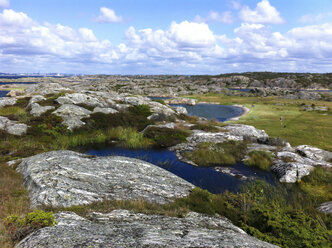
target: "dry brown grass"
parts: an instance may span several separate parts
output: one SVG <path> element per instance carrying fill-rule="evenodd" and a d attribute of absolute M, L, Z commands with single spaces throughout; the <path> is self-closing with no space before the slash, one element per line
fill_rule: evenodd
<path fill-rule="evenodd" d="M 4 229 L 3 222 L 2 224 L 3 219 L 12 214 L 20 215 L 24 215 L 30 211 L 30 204 L 28 195 L 27 191 L 22 184 L 23 180 L 21 175 L 17 173 L 13 167 L 9 167 L 6 163 L 0 163 L 0 247 L 5 248 L 13 247 L 14 245 Z"/>

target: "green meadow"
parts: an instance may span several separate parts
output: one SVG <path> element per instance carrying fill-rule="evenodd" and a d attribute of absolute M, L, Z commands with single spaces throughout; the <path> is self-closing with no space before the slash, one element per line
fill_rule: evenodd
<path fill-rule="evenodd" d="M 270 137 L 278 137 L 287 140 L 293 146 L 305 144 L 314 146 L 331 151 L 332 151 L 332 102 L 305 100 L 298 100 L 284 99 L 277 97 L 241 97 L 227 96 L 216 94 L 208 94 L 204 95 L 199 95 L 189 96 L 203 102 L 213 102 L 227 105 L 240 104 L 250 109 L 249 113 L 241 117 L 240 120 L 230 122 L 233 123 L 252 125 L 259 129 L 265 130 Z M 329 107 L 329 111 L 325 112 L 313 111 L 304 111 L 300 109 L 305 105 L 324 106 Z M 280 121 L 280 117 L 282 117 L 282 121 Z"/>

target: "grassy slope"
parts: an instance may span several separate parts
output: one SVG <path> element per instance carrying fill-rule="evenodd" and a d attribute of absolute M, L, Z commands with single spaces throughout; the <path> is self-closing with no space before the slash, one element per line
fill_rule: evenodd
<path fill-rule="evenodd" d="M 218 102 L 225 105 L 232 104 L 241 104 L 251 109 L 250 112 L 237 121 L 233 121 L 230 123 L 238 123 L 252 125 L 259 129 L 263 129 L 272 137 L 280 137 L 290 142 L 294 146 L 306 144 L 332 151 L 332 116 L 330 111 L 328 116 L 318 112 L 309 112 L 300 110 L 300 104 L 314 104 L 317 106 L 327 106 L 332 110 L 332 102 L 301 100 L 280 99 L 276 97 L 234 97 L 212 94 L 195 96 L 199 101 L 210 102 Z M 280 119 L 280 115 L 284 118 L 281 126 Z M 286 105 L 280 106 L 274 105 L 277 103 L 281 103 Z"/>

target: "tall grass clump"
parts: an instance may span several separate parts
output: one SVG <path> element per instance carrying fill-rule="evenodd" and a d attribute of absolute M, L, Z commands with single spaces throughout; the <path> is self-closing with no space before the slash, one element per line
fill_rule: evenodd
<path fill-rule="evenodd" d="M 262 151 L 256 151 L 256 150 L 248 153 L 249 158 L 244 162 L 246 165 L 256 167 L 263 170 L 269 170 L 273 163 L 272 158 L 272 154 L 268 152 Z"/>
<path fill-rule="evenodd" d="M 7 106 L 0 109 L 0 116 L 4 116 L 9 118 L 9 119 L 22 122 L 26 122 L 28 120 L 28 116 L 26 110 L 23 108 L 16 106 Z"/>
<path fill-rule="evenodd" d="M 127 127 L 128 128 L 121 127 L 118 127 L 114 128 L 109 128 L 107 132 L 107 134 L 110 138 L 119 140 L 121 143 L 120 145 L 131 149 L 146 148 L 150 146 L 153 142 L 149 139 L 144 137 L 143 133 L 138 132 L 135 128 Z"/>
<path fill-rule="evenodd" d="M 230 165 L 234 164 L 239 161 L 241 161 L 245 154 L 248 145 L 244 142 L 228 141 L 221 143 L 202 143 L 197 150 L 195 150 L 192 152 L 185 152 L 183 155 L 187 158 L 195 163 L 200 166 L 207 166 L 226 165 Z"/>

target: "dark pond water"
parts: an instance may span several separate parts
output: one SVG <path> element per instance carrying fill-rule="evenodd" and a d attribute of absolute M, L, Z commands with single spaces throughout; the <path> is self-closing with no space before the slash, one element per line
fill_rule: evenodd
<path fill-rule="evenodd" d="M 84 152 L 91 155 L 106 156 L 116 155 L 140 159 L 149 162 L 167 170 L 193 184 L 204 189 L 206 189 L 213 193 L 221 193 L 227 190 L 234 192 L 238 190 L 240 185 L 244 183 L 244 182 L 232 176 L 219 172 L 215 171 L 213 167 L 196 167 L 183 162 L 179 161 L 173 152 L 163 149 L 159 150 L 155 149 L 141 149 L 133 150 L 117 147 L 110 147 L 105 149 L 95 150 L 89 150 Z M 248 167 L 241 163 L 238 163 L 231 167 L 245 175 L 245 176 L 263 179 L 270 183 L 274 183 L 274 177 L 271 173 Z"/>
<path fill-rule="evenodd" d="M 229 90 L 234 90 L 242 92 L 250 92 L 251 90 L 252 89 L 244 88 L 240 89 L 242 88 L 229 88 Z"/>
<path fill-rule="evenodd" d="M 16 84 L 35 84 L 38 82 L 1 82 L 0 80 L 0 85 Z"/>
<path fill-rule="evenodd" d="M 3 97 L 7 96 L 5 95 L 10 91 L 0 91 L 0 98 Z"/>
<path fill-rule="evenodd" d="M 171 106 L 181 106 L 186 108 L 188 112 L 189 115 L 193 116 L 197 116 L 204 117 L 208 119 L 215 119 L 219 121 L 226 121 L 234 117 L 240 116 L 243 112 L 244 111 L 240 108 L 235 106 L 231 106 L 215 104 L 197 104 L 193 106 L 182 104 L 171 104 Z"/>

